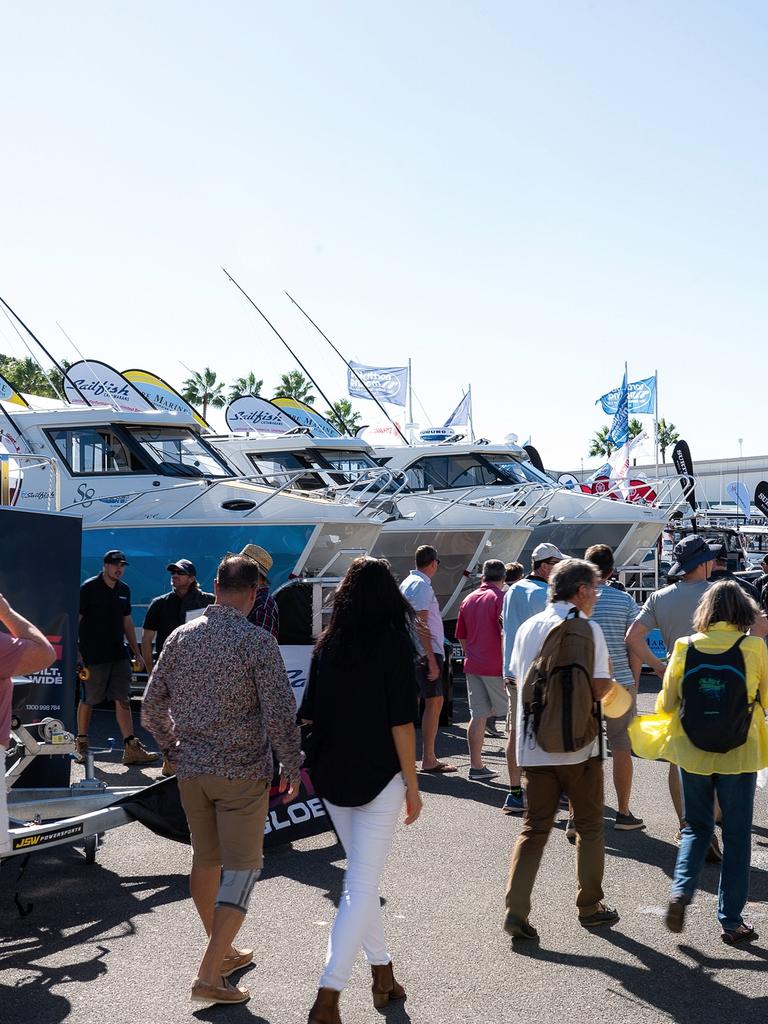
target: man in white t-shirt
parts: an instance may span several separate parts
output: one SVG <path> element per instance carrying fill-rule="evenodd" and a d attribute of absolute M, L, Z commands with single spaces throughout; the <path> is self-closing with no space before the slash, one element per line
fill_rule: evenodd
<path fill-rule="evenodd" d="M 531 730 L 525 731 L 524 706 L 521 698 L 517 706 L 517 761 L 526 774 L 526 805 L 522 830 L 513 852 L 506 897 L 505 931 L 515 939 L 538 939 L 538 934 L 529 921 L 532 891 L 543 853 L 563 792 L 569 797 L 577 836 L 577 905 L 580 922 L 585 928 L 611 924 L 618 920 L 618 913 L 603 902 L 604 844 L 603 809 L 603 768 L 597 740 L 575 751 L 550 754 L 539 747 Z M 598 596 L 598 577 L 593 565 L 580 559 L 566 559 L 556 566 L 549 580 L 549 603 L 545 610 L 524 622 L 517 631 L 510 663 L 511 673 L 522 684 L 549 634 L 576 608 L 579 617 L 590 617 Z M 600 700 L 612 687 L 607 646 L 600 626 L 591 622 L 594 644 L 594 667 L 592 690 L 595 701 Z"/>

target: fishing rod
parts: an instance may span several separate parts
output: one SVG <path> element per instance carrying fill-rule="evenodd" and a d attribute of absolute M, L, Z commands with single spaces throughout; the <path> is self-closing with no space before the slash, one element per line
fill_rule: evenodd
<path fill-rule="evenodd" d="M 57 397 L 63 404 L 67 404 L 66 400 L 60 391 L 50 373 L 43 365 L 28 343 L 26 338 L 6 309 L 0 309 L 10 325 L 14 330 L 32 362 L 37 366 L 49 382 Z"/>
<path fill-rule="evenodd" d="M 69 335 L 59 321 L 55 321 L 57 326 L 72 346 L 76 353 L 92 375 L 94 382 L 99 383 L 99 378 L 87 360 Z M 106 399 L 113 411 L 120 412 L 121 410 L 119 403 L 113 400 L 113 398 L 105 388 Z"/>
<path fill-rule="evenodd" d="M 357 379 L 364 388 L 372 400 L 374 400 L 392 426 L 394 426 L 398 433 L 406 444 L 410 446 L 410 443 L 403 433 L 399 426 L 389 415 L 379 400 L 373 393 L 363 379 L 346 359 L 335 345 L 292 296 L 286 291 L 285 293 L 290 300 L 328 343 L 331 347 L 342 360 L 349 370 Z"/>
<path fill-rule="evenodd" d="M 338 411 L 327 397 L 296 354 L 265 315 L 259 308 L 252 299 L 223 266 L 221 268 L 230 281 L 234 284 L 276 335 L 301 368 L 304 374 L 318 391 L 330 410 L 334 411 L 346 434 L 351 437 L 352 433 Z"/>
<path fill-rule="evenodd" d="M 64 369 L 51 354 L 37 337 L 5 300 L 0 295 L 0 303 L 18 322 L 33 339 L 54 365 L 62 376 L 62 379 L 69 379 Z M 73 387 L 88 406 L 93 406 L 87 397 L 77 386 L 75 382 L 70 380 Z"/>

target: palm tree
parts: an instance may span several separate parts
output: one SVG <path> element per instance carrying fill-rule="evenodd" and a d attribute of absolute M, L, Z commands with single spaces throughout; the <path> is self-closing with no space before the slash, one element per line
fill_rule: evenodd
<path fill-rule="evenodd" d="M 315 397 L 311 392 L 312 383 L 299 371 L 294 370 L 282 375 L 274 397 L 285 398 L 291 398 L 311 406 L 315 402 Z"/>
<path fill-rule="evenodd" d="M 657 427 L 657 442 L 662 455 L 662 462 L 665 463 L 665 458 L 666 450 L 674 445 L 679 440 L 680 436 L 678 431 L 673 423 L 667 423 L 665 419 L 661 418 L 658 422 Z"/>
<path fill-rule="evenodd" d="M 360 413 L 352 409 L 351 403 L 346 397 L 333 402 L 331 409 L 327 409 L 324 414 L 326 419 L 342 434 L 348 432 L 353 435 L 356 429 L 359 426 L 362 418 Z"/>
<path fill-rule="evenodd" d="M 628 431 L 629 439 L 632 440 L 644 430 L 642 423 L 636 418 L 630 418 L 628 424 Z"/>
<path fill-rule="evenodd" d="M 604 425 L 600 430 L 596 431 L 591 440 L 588 454 L 591 458 L 597 456 L 604 457 L 610 457 L 613 451 L 613 445 L 608 439 L 610 432 L 610 427 Z"/>
<path fill-rule="evenodd" d="M 192 405 L 201 405 L 202 419 L 206 418 L 208 407 L 221 408 L 227 404 L 223 392 L 226 384 L 218 381 L 216 373 L 209 368 L 205 368 L 202 372 L 193 371 L 192 376 L 182 383 L 182 397 Z"/>
<path fill-rule="evenodd" d="M 229 399 L 230 402 L 245 396 L 258 396 L 264 383 L 262 379 L 257 379 L 252 371 L 242 378 L 236 378 L 230 386 Z"/>
<path fill-rule="evenodd" d="M 30 355 L 21 359 L 0 354 L 0 374 L 19 392 L 52 398 L 58 397 L 55 387 L 58 388 L 58 394 L 62 394 L 61 376 L 56 370 L 44 371 L 40 366 Z M 69 363 L 64 360 L 64 369 L 68 368 Z"/>

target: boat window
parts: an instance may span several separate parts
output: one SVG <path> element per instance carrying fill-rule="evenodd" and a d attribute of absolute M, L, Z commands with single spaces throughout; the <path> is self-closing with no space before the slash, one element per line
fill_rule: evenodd
<path fill-rule="evenodd" d="M 374 476 L 378 476 L 371 489 L 389 494 L 396 490 L 396 486 L 383 471 L 378 462 L 365 452 L 321 449 L 317 451 L 318 460 L 325 464 L 330 471 L 334 482 L 342 485 L 359 481 L 361 488 L 368 487 Z"/>
<path fill-rule="evenodd" d="M 488 452 L 481 457 L 490 464 L 505 483 L 542 483 L 552 486 L 553 480 L 535 467 L 530 461 L 516 457 L 510 453 L 498 453 Z"/>
<path fill-rule="evenodd" d="M 73 474 L 105 474 L 146 472 L 147 468 L 116 433 L 109 426 L 95 428 L 85 427 L 65 429 L 56 429 L 49 431 L 49 435 L 59 453 Z"/>
<path fill-rule="evenodd" d="M 247 457 L 257 471 L 261 481 L 269 486 L 279 487 L 291 482 L 294 487 L 301 490 L 315 490 L 328 486 L 318 473 L 310 472 L 299 476 L 301 470 L 312 470 L 313 466 L 307 457 L 302 454 L 291 452 L 247 452 Z"/>
<path fill-rule="evenodd" d="M 414 463 L 405 471 L 410 488 L 414 490 L 424 490 L 432 487 L 435 491 L 461 487 L 488 486 L 498 482 L 498 475 L 493 468 L 475 455 L 458 455 L 426 456 Z"/>
<path fill-rule="evenodd" d="M 233 476 L 224 461 L 200 436 L 190 429 L 181 427 L 126 427 L 129 435 L 141 448 L 150 461 L 154 470 L 165 475 L 190 477 L 223 478 Z"/>

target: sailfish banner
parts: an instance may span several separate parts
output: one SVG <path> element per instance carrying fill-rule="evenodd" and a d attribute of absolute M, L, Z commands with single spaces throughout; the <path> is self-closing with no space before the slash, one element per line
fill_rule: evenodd
<path fill-rule="evenodd" d="M 71 365 L 64 374 L 63 383 L 66 400 L 72 404 L 79 405 L 89 404 L 94 406 L 118 409 L 122 412 L 141 412 L 154 410 L 154 405 L 128 380 L 114 368 L 97 360 L 83 360 Z"/>
<path fill-rule="evenodd" d="M 28 407 L 28 403 L 8 381 L 0 374 L 0 401 L 4 401 L 24 407 Z"/>
<path fill-rule="evenodd" d="M 203 429 L 211 430 L 209 425 L 175 389 L 155 374 L 141 369 L 124 370 L 122 376 L 133 384 L 156 409 L 182 413 L 194 418 Z"/>

